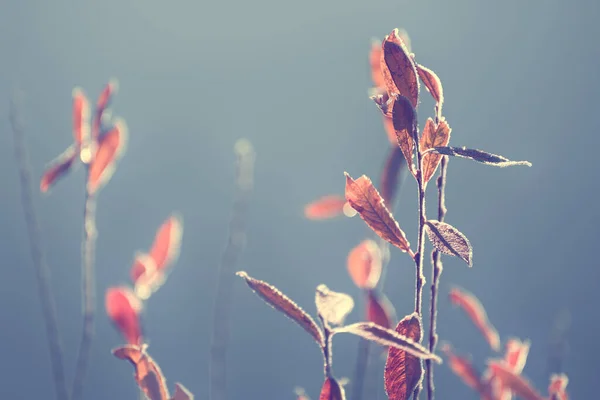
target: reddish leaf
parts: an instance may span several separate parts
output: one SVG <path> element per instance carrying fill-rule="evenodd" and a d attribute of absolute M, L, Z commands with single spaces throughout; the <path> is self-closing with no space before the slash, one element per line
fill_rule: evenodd
<path fill-rule="evenodd" d="M 468 386 L 480 393 L 483 393 L 483 384 L 479 374 L 470 361 L 466 358 L 455 354 L 449 345 L 444 345 L 441 349 L 445 354 L 448 359 L 448 363 L 451 370 Z"/>
<path fill-rule="evenodd" d="M 367 296 L 367 320 L 388 329 L 391 329 L 395 322 L 396 314 L 393 306 L 386 296 L 382 293 L 380 293 L 375 290 L 369 290 Z"/>
<path fill-rule="evenodd" d="M 112 287 L 107 289 L 105 297 L 105 306 L 107 314 L 113 323 L 129 344 L 136 345 L 141 345 L 143 340 L 142 335 L 142 330 L 139 317 L 142 309 L 142 303 L 128 287 Z"/>
<path fill-rule="evenodd" d="M 442 117 L 437 126 L 431 118 L 427 119 L 420 141 L 420 151 L 423 152 L 430 148 L 435 147 L 447 146 L 450 139 L 451 129 L 444 118 Z M 428 153 L 423 156 L 422 162 L 423 172 L 423 181 L 425 186 L 434 174 L 441 160 L 442 155 L 434 153 Z"/>
<path fill-rule="evenodd" d="M 477 298 L 472 294 L 458 288 L 454 288 L 450 290 L 449 298 L 452 303 L 461 307 L 465 311 L 477 328 L 481 331 L 491 348 L 495 351 L 499 351 L 500 347 L 500 338 L 495 328 L 488 319 L 485 309 Z"/>
<path fill-rule="evenodd" d="M 294 302 L 275 287 L 263 281 L 251 277 L 245 272 L 241 271 L 236 274 L 244 279 L 248 285 L 257 295 L 274 308 L 284 314 L 295 322 L 308 332 L 317 342 L 322 348 L 324 345 L 324 339 L 321 331 L 313 319 Z"/>
<path fill-rule="evenodd" d="M 466 262 L 470 268 L 472 265 L 472 248 L 469 241 L 462 233 L 452 226 L 446 223 L 435 220 L 428 220 L 426 223 L 426 231 L 430 240 L 436 249 L 442 253 L 459 257 Z"/>
<path fill-rule="evenodd" d="M 118 82 L 116 79 L 112 79 L 104 88 L 99 97 L 96 104 L 95 114 L 93 119 L 92 126 L 92 136 L 96 141 L 99 138 L 101 129 L 102 116 L 109 106 L 112 99 L 118 90 Z"/>
<path fill-rule="evenodd" d="M 125 151 L 127 139 L 127 127 L 124 120 L 118 119 L 113 128 L 103 136 L 98 144 L 98 148 L 89 167 L 87 188 L 90 194 L 97 192 L 101 187 L 105 185 L 112 176 L 116 167 L 117 162 Z"/>
<path fill-rule="evenodd" d="M 342 196 L 334 195 L 328 195 L 322 197 L 317 200 L 306 205 L 304 211 L 306 218 L 316 220 L 327 219 L 337 217 L 343 213 L 343 208 L 346 202 Z"/>
<path fill-rule="evenodd" d="M 371 49 L 369 55 L 369 60 L 371 72 L 371 75 L 373 83 L 376 88 L 384 88 L 386 87 L 384 79 L 382 72 L 381 60 L 383 56 L 382 42 L 374 38 L 371 45 Z"/>
<path fill-rule="evenodd" d="M 175 387 L 175 391 L 173 396 L 170 400 L 194 400 L 194 395 L 186 388 L 181 384 L 176 382 Z"/>
<path fill-rule="evenodd" d="M 181 216 L 177 213 L 173 213 L 159 228 L 156 233 L 154 241 L 149 254 L 155 262 L 157 270 L 163 272 L 167 269 L 176 261 L 179 256 L 180 249 L 183 231 L 183 221 Z"/>
<path fill-rule="evenodd" d="M 157 270 L 156 264 L 153 258 L 149 254 L 138 252 L 135 257 L 131 270 L 130 275 L 134 285 L 135 294 L 142 300 L 146 300 L 163 285 L 166 279 L 166 275 L 161 271 Z"/>
<path fill-rule="evenodd" d="M 493 376 L 494 376 L 501 381 L 502 385 L 508 388 L 518 396 L 526 400 L 545 400 L 526 379 L 512 371 L 510 367 L 502 360 L 490 360 L 488 364 Z"/>
<path fill-rule="evenodd" d="M 391 115 L 391 108 L 390 111 L 390 115 L 383 115 L 383 120 L 384 128 L 386 132 L 388 139 L 390 143 L 394 148 L 398 148 L 398 141 L 396 136 L 396 132 L 394 128 L 393 121 Z"/>
<path fill-rule="evenodd" d="M 504 359 L 508 366 L 511 367 L 514 372 L 518 374 L 522 373 L 524 366 L 525 366 L 531 344 L 529 340 L 522 341 L 518 339 L 514 338 L 509 338 L 506 344 L 505 357 Z"/>
<path fill-rule="evenodd" d="M 402 151 L 409 167 L 411 173 L 415 174 L 413 162 L 415 143 L 415 138 L 417 135 L 417 118 L 415 110 L 406 97 L 400 95 L 396 95 L 393 105 L 392 112 L 392 121 L 398 145 Z"/>
<path fill-rule="evenodd" d="M 567 395 L 566 389 L 569 380 L 566 374 L 552 374 L 550 378 L 550 382 L 548 390 L 550 396 L 550 400 L 568 400 L 569 398 L 568 393 Z"/>
<path fill-rule="evenodd" d="M 169 400 L 170 396 L 167 388 L 164 376 L 158 365 L 146 352 L 146 346 L 127 345 L 122 347 L 117 348 L 112 351 L 113 355 L 120 359 L 127 360 L 134 366 L 135 370 L 134 376 L 137 383 L 140 388 L 149 400 Z"/>
<path fill-rule="evenodd" d="M 386 207 L 382 198 L 379 193 L 373 185 L 370 179 L 364 175 L 355 180 L 345 172 L 346 180 L 346 186 L 345 191 L 347 200 L 350 204 L 360 215 L 370 228 L 381 237 L 404 252 L 413 253 L 410 249 L 410 245 L 404 233 Z"/>
<path fill-rule="evenodd" d="M 431 353 L 424 347 L 410 338 L 402 335 L 393 330 L 385 328 L 370 322 L 361 322 L 333 329 L 332 333 L 350 333 L 379 344 L 404 350 L 408 353 L 422 359 L 430 359 L 441 364 L 441 358 L 435 354 Z"/>
<path fill-rule="evenodd" d="M 406 45 L 400 37 L 398 29 L 394 29 L 384 40 L 382 45 L 383 51 L 381 58 L 381 68 L 387 90 L 391 97 L 392 94 L 400 94 L 407 97 L 415 109 L 418 105 L 419 87 L 419 81 L 417 77 L 417 71 L 414 62 Z"/>
<path fill-rule="evenodd" d="M 65 176 L 70 170 L 77 156 L 77 152 L 74 146 L 69 146 L 64 152 L 51 162 L 42 176 L 40 183 L 40 190 L 45 193 L 61 178 Z"/>
<path fill-rule="evenodd" d="M 437 75 L 431 70 L 417 63 L 416 67 L 419 77 L 437 104 L 438 110 L 438 118 L 441 117 L 441 111 L 444 100 L 443 89 L 441 81 Z"/>
<path fill-rule="evenodd" d="M 405 400 L 410 398 L 416 388 L 420 383 L 422 379 L 423 371 L 421 360 L 403 350 L 390 347 L 385 366 L 384 379 L 386 392 L 390 400 Z M 420 342 L 422 337 L 422 328 L 420 319 L 418 314 L 414 313 L 403 318 L 396 327 L 396 332 L 411 339 L 416 342 Z"/>
<path fill-rule="evenodd" d="M 130 277 L 135 286 L 143 277 L 156 273 L 156 264 L 153 259 L 149 254 L 141 252 L 136 252 L 134 260 L 130 273 Z"/>
<path fill-rule="evenodd" d="M 326 285 L 322 284 L 316 288 L 315 302 L 318 314 L 326 326 L 330 325 L 339 325 L 343 324 L 344 320 L 354 307 L 354 302 L 351 296 L 346 294 L 332 291 Z"/>
<path fill-rule="evenodd" d="M 392 210 L 395 199 L 399 187 L 401 183 L 401 179 L 403 174 L 403 170 L 406 165 L 401 149 L 396 144 L 389 152 L 381 177 L 380 185 L 382 198 L 384 199 L 385 203 L 389 205 Z"/>
<path fill-rule="evenodd" d="M 320 395 L 318 400 L 345 400 L 346 398 L 344 389 L 342 385 L 333 377 L 328 377 L 325 381 L 322 387 Z"/>
<path fill-rule="evenodd" d="M 381 276 L 382 268 L 382 257 L 381 250 L 377 243 L 367 238 L 349 252 L 347 260 L 347 268 L 350 276 L 356 286 L 362 289 L 370 289 L 376 286 Z"/>
<path fill-rule="evenodd" d="M 90 123 L 91 111 L 89 102 L 82 88 L 78 87 L 75 87 L 72 92 L 73 102 L 73 134 L 76 147 L 78 151 L 83 147 L 88 145 L 90 138 Z"/>

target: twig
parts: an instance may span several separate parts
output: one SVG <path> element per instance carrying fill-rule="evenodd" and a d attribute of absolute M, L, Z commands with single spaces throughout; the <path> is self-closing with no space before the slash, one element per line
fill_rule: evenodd
<path fill-rule="evenodd" d="M 429 351 L 433 353 L 435 349 L 438 340 L 438 336 L 436 331 L 437 319 L 437 301 L 439 282 L 443 269 L 443 265 L 441 259 L 441 253 L 434 249 L 432 252 L 432 275 L 431 294 L 430 315 L 429 338 Z M 447 172 L 448 156 L 443 156 L 441 160 L 440 170 L 440 174 L 437 179 L 438 197 L 438 220 L 443 223 L 447 210 L 445 204 L 445 189 Z M 435 388 L 433 374 L 433 364 L 430 360 L 426 360 L 427 384 L 428 400 L 433 400 Z"/>
<path fill-rule="evenodd" d="M 50 283 L 50 270 L 47 264 L 43 250 L 40 229 L 32 199 L 32 174 L 28 156 L 25 145 L 25 135 L 23 125 L 18 114 L 17 93 L 10 103 L 9 117 L 14 137 L 15 156 L 19 172 L 21 191 L 21 197 L 25 220 L 29 238 L 31 253 L 41 307 L 45 325 L 52 371 L 57 400 L 67 400 L 68 396 L 64 370 L 62 351 L 62 343 L 58 329 L 56 306 Z"/>
<path fill-rule="evenodd" d="M 357 357 L 355 371 L 355 376 L 353 380 L 352 395 L 353 400 L 361 400 L 364 390 L 364 384 L 365 378 L 368 368 L 368 362 L 370 350 L 370 341 L 360 338 L 358 346 Z"/>
<path fill-rule="evenodd" d="M 210 400 L 227 400 L 227 378 L 226 359 L 228 343 L 230 335 L 230 313 L 233 297 L 234 269 L 237 261 L 245 245 L 245 236 L 246 216 L 250 193 L 253 187 L 255 154 L 251 143 L 244 139 L 239 139 L 235 146 L 235 150 L 237 158 L 236 191 L 231 218 L 229 225 L 229 238 L 219 266 L 217 286 L 214 307 L 213 332 L 211 348 L 210 373 Z"/>

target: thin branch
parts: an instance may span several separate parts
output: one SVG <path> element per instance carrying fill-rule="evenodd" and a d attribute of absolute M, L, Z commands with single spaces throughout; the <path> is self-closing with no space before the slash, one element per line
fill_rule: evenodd
<path fill-rule="evenodd" d="M 367 339 L 360 338 L 358 346 L 357 356 L 354 379 L 353 378 L 352 396 L 353 400 L 361 400 L 364 392 L 364 383 L 368 368 L 368 364 L 370 349 L 370 343 Z"/>
<path fill-rule="evenodd" d="M 32 199 L 32 176 L 30 163 L 25 144 L 25 134 L 22 122 L 19 117 L 18 110 L 19 106 L 16 92 L 10 104 L 9 116 L 14 138 L 14 146 L 15 156 L 19 172 L 22 205 L 30 244 L 31 253 L 39 297 L 41 304 L 49 350 L 50 360 L 57 400 L 67 400 L 68 396 L 64 370 L 62 350 L 62 343 L 58 329 L 56 305 L 52 292 L 50 278 L 50 270 L 46 261 L 41 238 L 40 228 Z"/>
<path fill-rule="evenodd" d="M 437 321 L 437 301 L 439 286 L 439 282 L 443 269 L 443 265 L 441 259 L 441 253 L 434 249 L 432 252 L 432 275 L 431 294 L 430 315 L 429 338 L 429 351 L 434 352 L 438 340 L 438 336 L 436 331 Z M 445 191 L 447 171 L 448 157 L 444 155 L 441 160 L 440 170 L 440 174 L 437 179 L 438 197 L 438 220 L 443 223 L 447 210 L 445 204 Z M 426 360 L 427 386 L 428 396 L 428 400 L 433 400 L 435 387 L 434 384 L 433 369 L 434 367 L 430 360 Z"/>
<path fill-rule="evenodd" d="M 214 307 L 213 332 L 211 348 L 210 373 L 210 400 L 227 400 L 227 371 L 226 364 L 227 350 L 230 334 L 230 316 L 232 307 L 235 266 L 244 247 L 246 238 L 245 233 L 247 208 L 254 181 L 254 168 L 255 154 L 251 143 L 245 139 L 241 139 L 234 145 L 237 158 L 236 191 L 231 218 L 229 225 L 229 238 L 219 266 L 217 286 Z"/>

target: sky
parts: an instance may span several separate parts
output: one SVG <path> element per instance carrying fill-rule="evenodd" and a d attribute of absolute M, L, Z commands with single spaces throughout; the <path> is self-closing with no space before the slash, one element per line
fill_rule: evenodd
<path fill-rule="evenodd" d="M 593 40 L 600 35 L 600 3 L 593 1 L 393 1 L 244 1 L 137 0 L 73 1 L 1 0 L 0 23 L 0 181 L 0 247 L 3 257 L 0 289 L 0 398 L 54 398 L 43 322 L 19 192 L 8 106 L 13 89 L 24 92 L 22 112 L 33 176 L 38 180 L 47 164 L 71 142 L 71 90 L 80 85 L 93 100 L 111 77 L 121 84 L 112 112 L 127 121 L 130 135 L 127 150 L 114 175 L 98 197 L 96 277 L 98 315 L 84 399 L 137 398 L 132 366 L 111 356 L 110 350 L 123 342 L 104 313 L 104 293 L 109 286 L 126 284 L 134 252 L 149 247 L 158 226 L 173 210 L 182 214 L 185 225 L 180 257 L 166 284 L 147 302 L 143 318 L 150 354 L 158 361 L 171 387 L 180 381 L 200 399 L 208 398 L 209 357 L 217 270 L 225 244 L 234 193 L 235 143 L 240 137 L 251 141 L 256 152 L 255 185 L 248 211 L 247 246 L 236 268 L 277 286 L 314 316 L 314 291 L 319 283 L 353 296 L 357 304 L 348 321 L 361 320 L 362 300 L 346 271 L 346 254 L 369 233 L 360 218 L 315 222 L 303 218 L 303 205 L 325 194 L 344 192 L 344 175 L 378 177 L 389 147 L 378 110 L 367 94 L 371 85 L 368 57 L 371 41 L 401 27 L 408 31 L 417 60 L 440 75 L 445 94 L 444 114 L 452 129 L 452 145 L 481 149 L 516 160 L 531 160 L 533 167 L 495 168 L 460 159 L 449 161 L 446 221 L 461 230 L 474 246 L 473 267 L 446 256 L 440 288 L 438 334 L 481 368 L 493 353 L 465 315 L 448 302 L 448 291 L 456 285 L 479 296 L 504 343 L 509 336 L 532 340 L 524 375 L 545 394 L 549 375 L 549 343 L 557 317 L 568 314 L 567 351 L 562 364 L 572 398 L 590 398 L 596 391 L 600 346 L 593 333 L 600 328 L 599 264 L 594 255 L 599 219 L 596 155 L 600 142 L 593 117 L 598 109 L 600 49 Z M 228 358 L 228 388 L 231 399 L 292 399 L 294 386 L 303 386 L 314 400 L 323 380 L 320 350 L 303 330 L 265 305 L 236 277 Z M 84 171 L 81 167 L 46 194 L 33 193 L 57 306 L 68 381 L 72 378 L 81 327 L 80 277 Z M 413 312 L 414 266 L 405 254 L 393 249 L 384 289 L 400 317 Z M 411 242 L 416 243 L 417 199 L 415 183 L 406 179 L 394 214 Z M 334 375 L 353 377 L 358 339 L 341 335 L 334 340 Z M 438 399 L 477 398 L 444 364 L 435 370 Z M 378 399 L 386 398 L 382 387 L 383 356 L 374 354 L 367 384 Z M 421 127 L 434 108 L 425 90 L 418 110 Z M 433 184 L 427 199 L 434 205 Z M 428 264 L 425 273 L 429 284 L 431 272 Z"/>

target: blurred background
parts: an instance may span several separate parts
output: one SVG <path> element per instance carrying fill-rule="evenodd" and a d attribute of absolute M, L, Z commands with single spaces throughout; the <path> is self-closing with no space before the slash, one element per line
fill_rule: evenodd
<path fill-rule="evenodd" d="M 8 113 L 9 97 L 16 87 L 25 93 L 22 110 L 36 186 L 45 165 L 71 143 L 71 89 L 80 84 L 93 101 L 111 76 L 120 79 L 120 90 L 113 104 L 114 114 L 126 118 L 130 133 L 128 149 L 110 183 L 100 193 L 97 214 L 97 329 L 85 391 L 86 400 L 137 398 L 132 366 L 113 357 L 109 351 L 123 342 L 104 313 L 104 291 L 111 285 L 126 283 L 135 250 L 148 248 L 159 225 L 175 209 L 183 214 L 185 226 L 180 259 L 165 286 L 149 300 L 143 317 L 152 355 L 159 363 L 172 389 L 174 381 L 182 382 L 200 399 L 208 398 L 208 368 L 215 284 L 234 193 L 234 142 L 247 137 L 256 149 L 255 188 L 250 206 L 247 247 L 238 268 L 272 283 L 314 315 L 314 289 L 320 283 L 353 296 L 358 303 L 348 321 L 362 318 L 362 300 L 346 271 L 347 252 L 369 233 L 360 218 L 315 222 L 304 219 L 303 205 L 327 193 L 344 193 L 343 171 L 378 179 L 389 146 L 379 112 L 366 93 L 371 85 L 368 57 L 371 41 L 400 26 L 408 31 L 418 61 L 437 72 L 445 87 L 445 115 L 453 130 L 451 144 L 486 150 L 516 160 L 530 160 L 534 167 L 495 168 L 453 158 L 448 168 L 447 221 L 461 230 L 474 246 L 474 268 L 445 256 L 439 308 L 438 334 L 482 369 L 492 352 L 462 311 L 449 305 L 446 294 L 455 284 L 479 296 L 503 341 L 512 336 L 533 341 L 524 374 L 545 394 L 548 382 L 550 343 L 557 319 L 570 319 L 562 368 L 570 376 L 569 391 L 573 399 L 595 398 L 600 346 L 594 335 L 600 327 L 598 311 L 600 270 L 595 252 L 599 216 L 596 156 L 600 142 L 594 117 L 599 105 L 598 48 L 600 3 L 586 0 L 417 2 L 413 1 L 205 1 L 175 0 L 168 2 L 133 0 L 76 1 L 2 0 L 0 16 L 0 185 L 4 188 L 0 197 L 0 398 L 54 398 L 44 329 L 23 216 Z M 309 335 L 265 305 L 236 277 L 228 364 L 230 399 L 292 399 L 294 386 L 303 386 L 314 400 L 322 382 L 322 358 Z M 84 171 L 81 167 L 44 196 L 34 193 L 58 308 L 69 384 L 72 377 L 81 324 L 80 275 Z M 413 311 L 414 267 L 408 256 L 393 249 L 385 290 L 400 317 Z M 395 215 L 411 241 L 416 244 L 416 187 L 409 179 L 402 188 Z M 341 335 L 334 341 L 334 370 L 337 377 L 353 377 L 358 339 Z M 437 399 L 469 399 L 477 396 L 444 366 L 436 368 Z M 385 399 L 382 383 L 383 360 L 375 355 L 367 384 L 376 398 Z M 421 124 L 432 113 L 433 103 L 424 89 L 419 109 Z M 430 185 L 430 217 L 434 217 L 434 185 Z"/>

